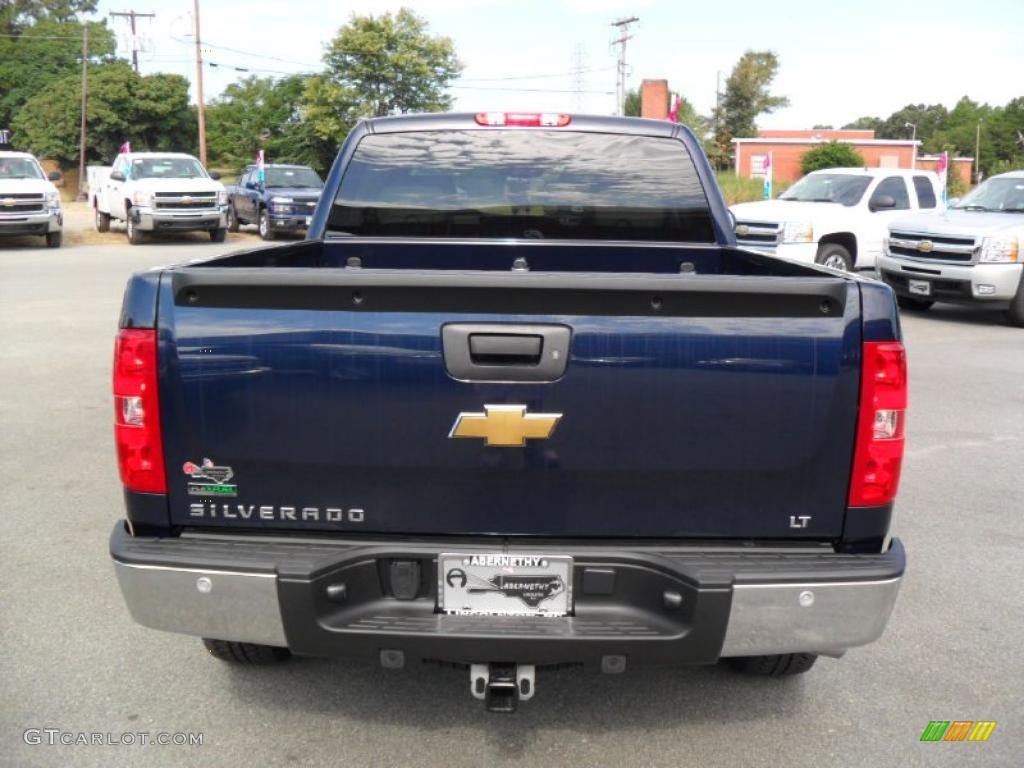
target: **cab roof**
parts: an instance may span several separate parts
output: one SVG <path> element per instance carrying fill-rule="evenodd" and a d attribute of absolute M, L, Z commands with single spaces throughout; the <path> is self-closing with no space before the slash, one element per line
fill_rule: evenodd
<path fill-rule="evenodd" d="M 812 172 L 807 175 L 822 174 L 857 175 L 874 177 L 883 176 L 896 176 L 908 177 L 924 175 L 931 177 L 937 176 L 934 171 L 922 169 L 915 169 L 880 167 L 844 167 L 842 168 L 820 169 Z"/>

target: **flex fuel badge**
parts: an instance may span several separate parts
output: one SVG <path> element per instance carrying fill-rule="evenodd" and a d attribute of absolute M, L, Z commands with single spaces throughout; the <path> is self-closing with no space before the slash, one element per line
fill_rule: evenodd
<path fill-rule="evenodd" d="M 202 464 L 198 465 L 190 461 L 185 462 L 183 466 L 183 472 L 190 477 L 187 491 L 189 495 L 200 496 L 237 497 L 237 485 L 227 483 L 233 476 L 233 469 L 229 466 L 217 466 L 209 458 L 204 458 Z"/>

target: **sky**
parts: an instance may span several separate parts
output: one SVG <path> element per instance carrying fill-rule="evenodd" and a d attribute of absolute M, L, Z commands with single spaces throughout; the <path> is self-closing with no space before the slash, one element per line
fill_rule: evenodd
<path fill-rule="evenodd" d="M 724 79 L 745 49 L 774 50 L 781 61 L 773 92 L 790 98 L 790 106 L 759 118 L 759 128 L 808 128 L 816 124 L 841 125 L 864 115 L 887 116 L 908 103 L 942 103 L 950 107 L 962 96 L 997 105 L 1024 94 L 1024 0 L 859 0 L 856 4 L 839 0 L 734 0 L 696 3 L 679 0 L 422 0 L 356 0 L 342 3 L 331 0 L 201 0 L 201 35 L 207 66 L 204 80 L 207 101 L 244 73 L 270 75 L 318 70 L 324 46 L 353 13 L 379 13 L 407 6 L 424 16 L 432 33 L 451 37 L 465 70 L 452 89 L 456 110 L 537 110 L 611 114 L 615 111 L 616 53 L 610 45 L 615 18 L 638 16 L 626 48 L 630 88 L 645 78 L 665 78 L 704 115 L 714 107 L 717 73 Z M 130 9 L 158 14 L 153 21 L 139 20 L 141 72 L 174 72 L 195 80 L 191 0 L 99 0 L 98 15 Z M 125 18 L 110 20 L 119 37 L 119 55 L 130 57 L 131 43 Z"/>

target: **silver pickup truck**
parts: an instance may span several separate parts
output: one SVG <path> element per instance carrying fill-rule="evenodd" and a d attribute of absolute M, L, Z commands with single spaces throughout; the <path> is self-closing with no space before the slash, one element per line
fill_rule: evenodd
<path fill-rule="evenodd" d="M 900 308 L 926 311 L 937 301 L 952 302 L 1004 310 L 1011 325 L 1024 327 L 1024 176 L 1023 170 L 993 176 L 941 214 L 920 215 L 896 220 L 890 226 L 884 254 L 879 260 L 878 270 L 882 279 L 895 290 Z"/>
<path fill-rule="evenodd" d="M 56 171 L 46 174 L 34 156 L 25 152 L 0 151 L 0 236 L 41 235 L 45 237 L 47 247 L 60 247 L 62 240 L 63 216 L 59 193 L 52 182 L 61 179 L 61 174 Z"/>

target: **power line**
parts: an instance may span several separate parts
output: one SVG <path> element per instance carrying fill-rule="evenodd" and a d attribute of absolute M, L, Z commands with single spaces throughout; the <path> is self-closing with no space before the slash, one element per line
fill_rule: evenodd
<path fill-rule="evenodd" d="M 136 18 L 145 18 L 152 19 L 157 16 L 153 13 L 138 13 L 133 10 L 125 12 L 111 12 L 108 16 L 115 17 L 129 18 L 132 38 L 132 57 L 133 69 L 137 74 L 139 70 L 138 63 L 138 39 L 136 31 Z"/>

